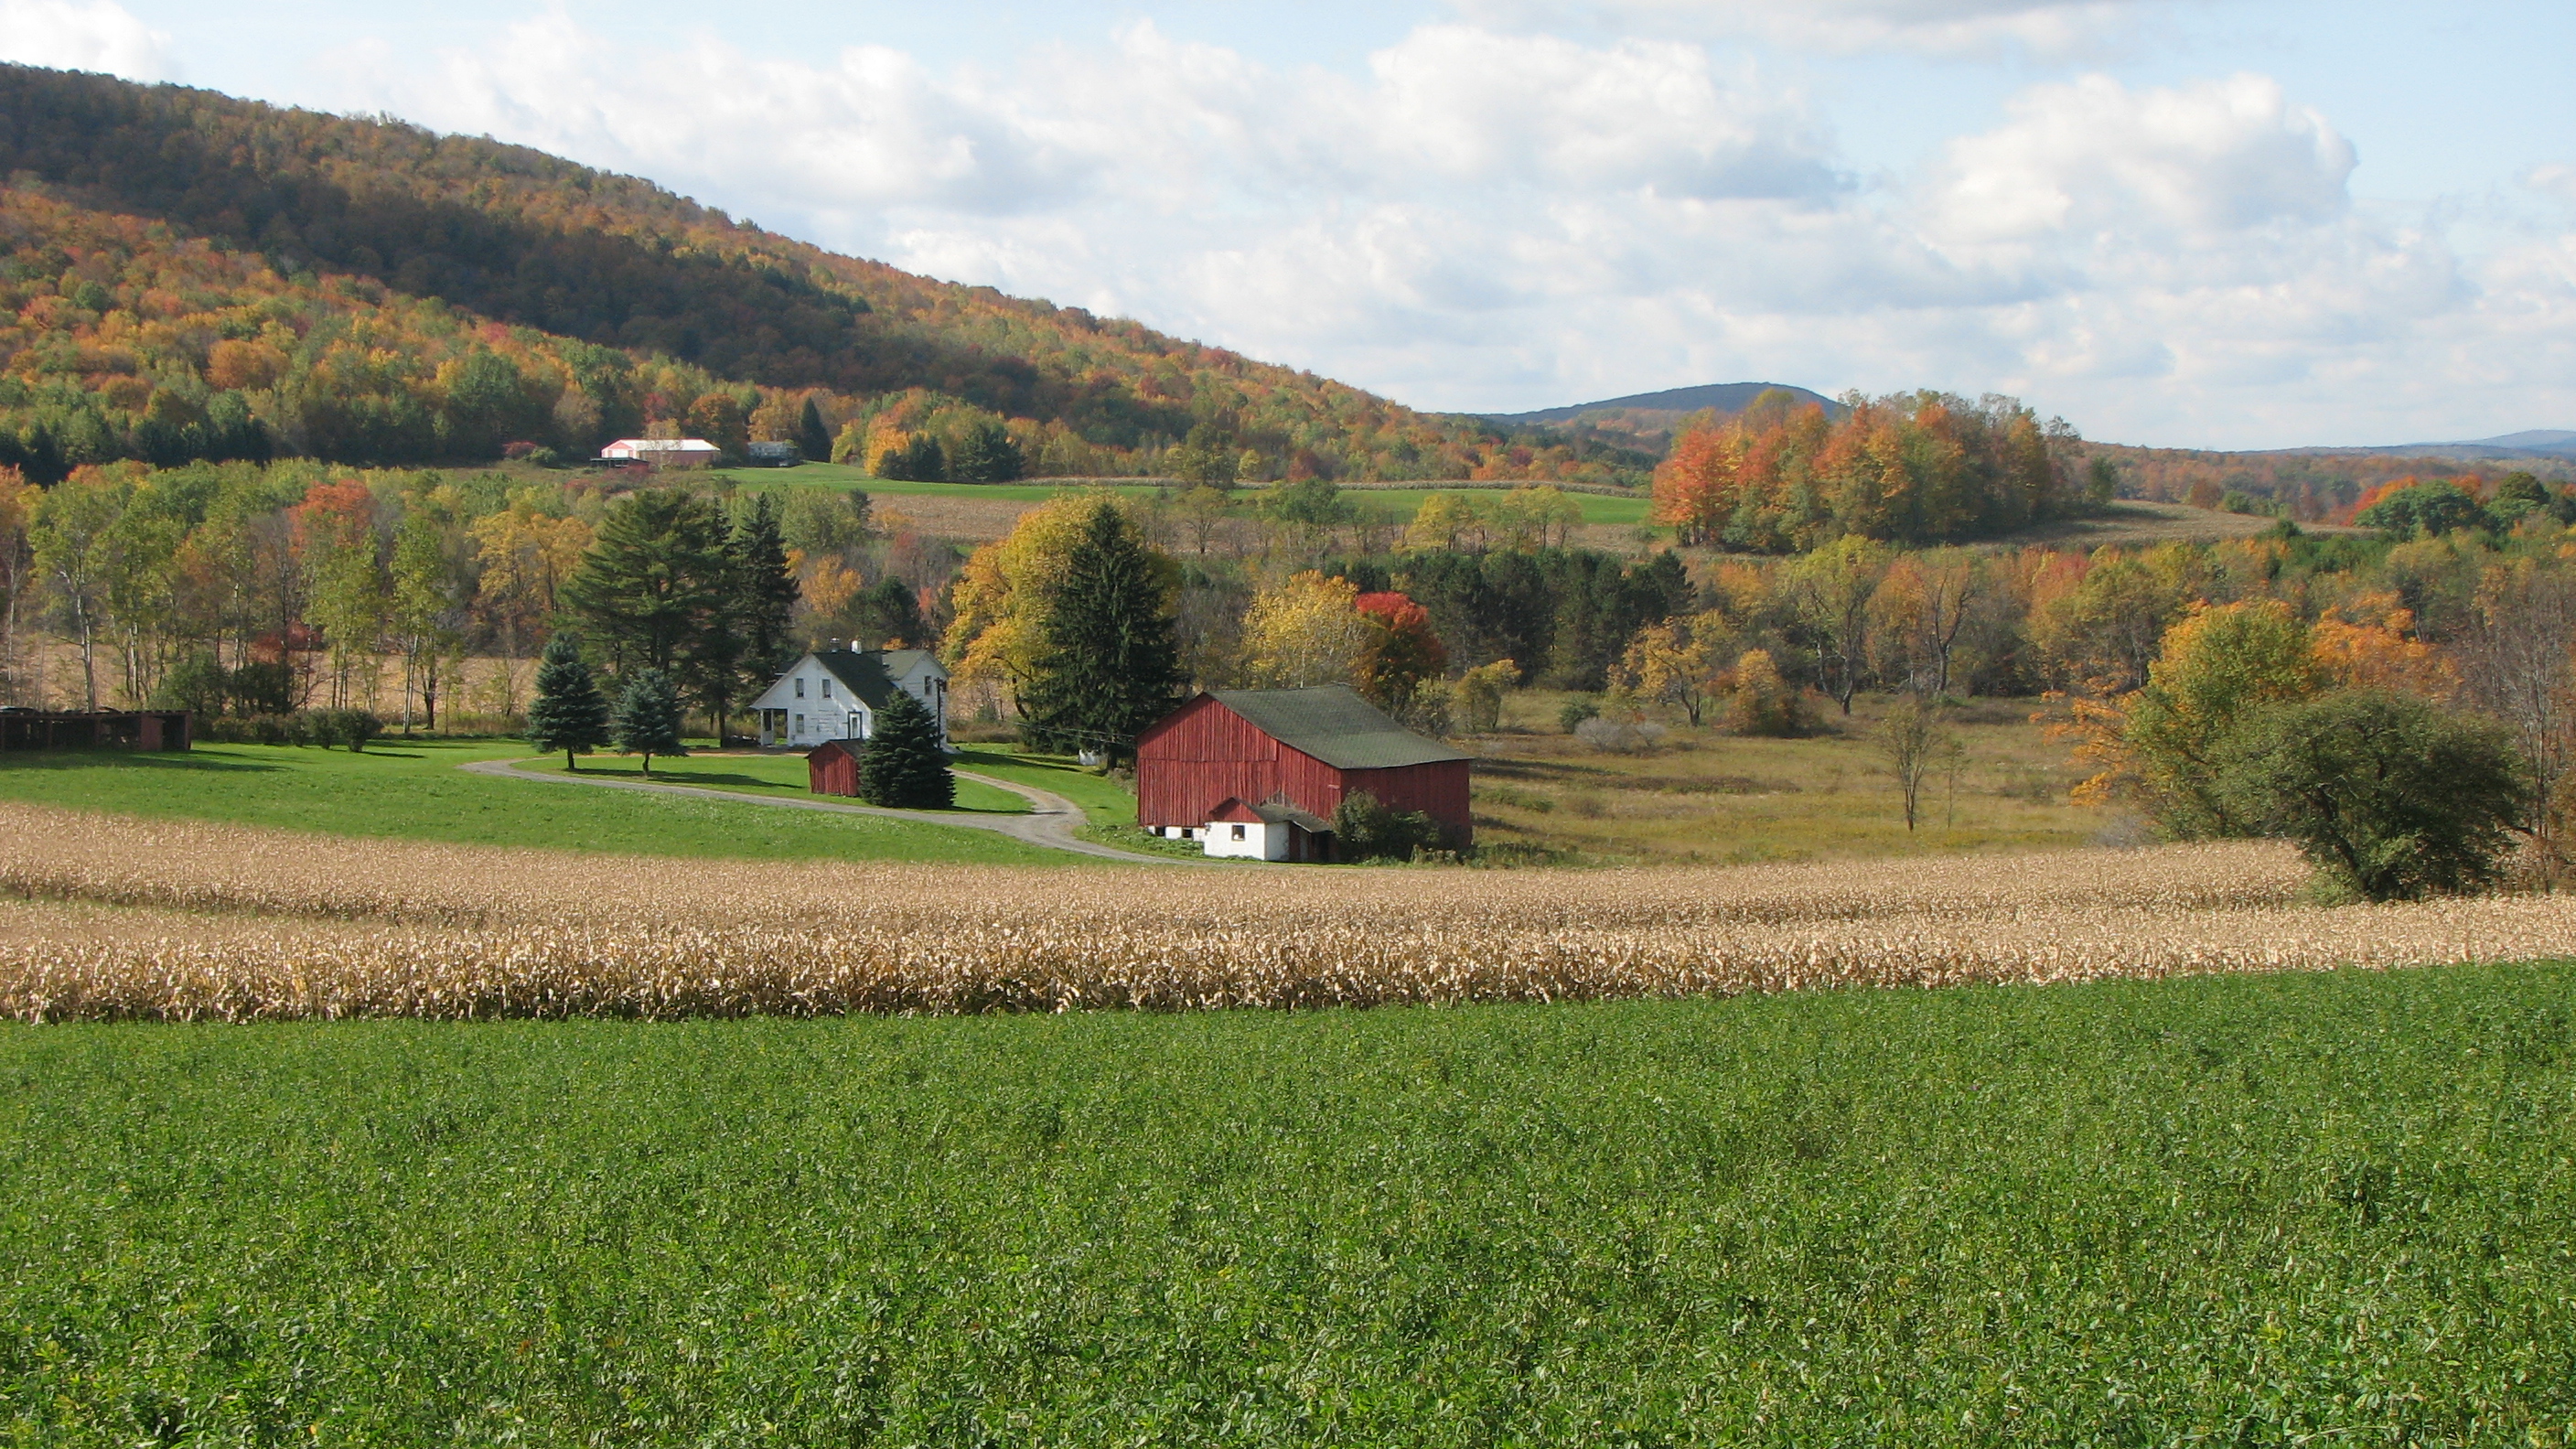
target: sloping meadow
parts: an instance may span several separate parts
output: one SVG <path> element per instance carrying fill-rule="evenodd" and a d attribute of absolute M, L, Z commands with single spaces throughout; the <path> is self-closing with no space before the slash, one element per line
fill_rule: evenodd
<path fill-rule="evenodd" d="M 2576 900 L 2535 895 L 2330 910 L 2305 903 L 2308 870 L 2286 846 L 2257 843 L 1792 866 L 1601 871 L 1152 867 L 1080 869 L 691 862 L 369 841 L 8 805 L 0 808 L 0 1011 L 22 1021 L 705 1016 L 1349 1006 L 1726 995 L 1837 986 L 1941 986 L 2535 958 L 2576 949 Z"/>

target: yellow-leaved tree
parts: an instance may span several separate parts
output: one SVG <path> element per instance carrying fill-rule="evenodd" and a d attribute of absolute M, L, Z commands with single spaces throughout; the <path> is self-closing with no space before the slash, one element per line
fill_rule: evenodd
<path fill-rule="evenodd" d="M 2283 601 L 2266 599 L 2218 606 L 2199 606 L 2165 632 L 2161 654 L 2149 668 L 2147 684 L 2126 699 L 2120 739 L 2137 782 L 2167 833 L 2185 839 L 2240 835 L 2249 829 L 2216 786 L 2218 750 L 2240 726 L 2266 707 L 2310 698 L 2330 683 L 2330 675 L 2317 656 L 2310 630 Z"/>
<path fill-rule="evenodd" d="M 952 619 L 939 652 L 953 674 L 952 688 L 986 684 L 1014 697 L 1034 675 L 1044 645 L 1046 613 L 1086 523 L 1103 502 L 1129 513 L 1129 505 L 1107 494 L 1066 493 L 1021 515 L 1009 536 L 974 551 L 951 589 Z M 1171 561 L 1156 553 L 1157 566 L 1171 571 Z"/>
<path fill-rule="evenodd" d="M 1695 728 L 1701 724 L 1703 711 L 1718 686 L 1718 678 L 1734 655 L 1735 633 L 1721 612 L 1713 611 L 1645 626 L 1632 641 L 1612 671 L 1612 683 L 1640 703 L 1677 705 Z"/>
<path fill-rule="evenodd" d="M 1330 578 L 1312 570 L 1297 573 L 1282 584 L 1257 594 L 1244 618 L 1242 672 L 1246 682 L 1260 688 L 1290 688 L 1353 683 L 1362 654 L 1370 642 L 1369 624 L 1356 607 L 1359 591 L 1348 579 Z"/>

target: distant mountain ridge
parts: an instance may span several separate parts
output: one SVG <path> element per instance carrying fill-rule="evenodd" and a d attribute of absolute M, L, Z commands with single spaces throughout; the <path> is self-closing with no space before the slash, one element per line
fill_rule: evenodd
<path fill-rule="evenodd" d="M 1776 389 L 1793 395 L 1802 403 L 1821 405 L 1831 414 L 1838 414 L 1842 405 L 1819 393 L 1793 385 L 1758 381 L 1690 386 L 1522 413 L 1476 415 L 1503 426 L 1542 426 L 1572 423 L 1593 412 L 1668 413 L 1677 417 L 1709 409 L 1723 415 L 1741 413 L 1762 393 Z"/>
<path fill-rule="evenodd" d="M 2554 429 L 2532 429 L 2479 440 L 2354 447 L 2316 446 L 2267 451 L 2279 454 L 2318 456 L 2366 456 L 2424 458 L 2471 462 L 2541 459 L 2576 461 L 2576 430 Z"/>

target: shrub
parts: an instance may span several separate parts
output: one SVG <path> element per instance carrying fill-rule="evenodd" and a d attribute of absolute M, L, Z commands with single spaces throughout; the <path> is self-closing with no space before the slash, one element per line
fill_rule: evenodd
<path fill-rule="evenodd" d="M 1412 860 L 1418 853 L 1439 848 L 1444 831 L 1426 812 L 1393 810 L 1364 789 L 1347 794 L 1334 811 L 1337 856 L 1346 861 Z"/>
<path fill-rule="evenodd" d="M 2355 689 L 2265 711 L 2237 732 L 2219 754 L 2219 789 L 2244 819 L 2266 832 L 2294 838 L 2332 884 L 2374 902 L 2473 891 L 2490 886 L 2530 802 L 2521 763 L 2504 727 L 2447 712 L 2411 695 Z"/>
<path fill-rule="evenodd" d="M 1560 710 L 1558 722 L 1562 732 L 1575 735 L 1584 722 L 1598 717 L 1600 713 L 1598 702 L 1590 697 L 1578 696 L 1567 701 Z"/>
<path fill-rule="evenodd" d="M 211 652 L 200 652 L 183 660 L 169 670 L 151 696 L 151 706 L 158 709 L 181 709 L 193 711 L 201 721 L 224 711 L 228 690 L 228 673 Z"/>
<path fill-rule="evenodd" d="M 1457 729 L 1466 734 L 1490 734 L 1498 728 L 1505 689 L 1517 680 L 1517 666 L 1512 660 L 1500 660 L 1468 671 L 1453 684 L 1453 706 Z"/>
<path fill-rule="evenodd" d="M 200 723 L 199 738 L 211 743 L 311 746 L 325 747 L 344 746 L 357 753 L 381 733 L 381 721 L 364 710 L 322 710 L 207 718 Z"/>
<path fill-rule="evenodd" d="M 1783 679 L 1769 651 L 1756 649 L 1741 655 L 1733 672 L 1733 686 L 1726 719 L 1727 728 L 1738 735 L 1794 739 L 1814 732 L 1817 722 L 1802 693 Z"/>

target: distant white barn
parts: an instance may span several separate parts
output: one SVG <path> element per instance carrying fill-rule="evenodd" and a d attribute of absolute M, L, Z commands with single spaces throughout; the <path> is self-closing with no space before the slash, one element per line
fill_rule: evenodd
<path fill-rule="evenodd" d="M 697 467 L 712 464 L 722 451 L 717 446 L 704 440 L 692 438 L 666 439 L 631 438 L 616 440 L 602 449 L 600 456 L 603 460 L 640 461 L 659 467 Z"/>
<path fill-rule="evenodd" d="M 948 743 L 945 699 L 949 675 L 927 650 L 854 651 L 834 649 L 805 655 L 750 705 L 762 744 L 807 748 L 832 740 L 864 740 L 874 736 L 876 715 L 898 689 L 919 699 L 938 721 L 943 745 Z"/>

